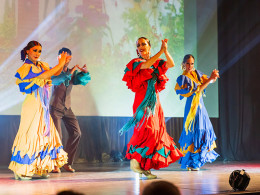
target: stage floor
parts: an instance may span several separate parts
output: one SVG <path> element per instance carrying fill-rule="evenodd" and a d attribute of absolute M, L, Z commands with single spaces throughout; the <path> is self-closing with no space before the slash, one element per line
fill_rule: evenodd
<path fill-rule="evenodd" d="M 173 183 L 180 188 L 183 195 L 210 194 L 241 194 L 242 192 L 234 193 L 229 184 L 229 179 L 230 173 L 234 170 L 238 170 L 245 169 L 251 178 L 249 185 L 244 193 L 260 193 L 260 162 L 242 162 L 244 163 L 232 162 L 227 163 L 219 162 L 215 162 L 211 164 L 207 164 L 199 171 L 191 171 L 181 170 L 179 164 L 175 163 L 159 171 L 151 171 L 158 176 L 158 179 L 153 180 L 141 179 L 140 181 L 138 174 L 131 172 L 129 166 L 129 162 L 116 163 L 93 164 L 74 164 L 74 168 L 78 171 L 75 173 L 62 172 L 57 174 L 51 173 L 49 179 L 34 178 L 28 181 L 18 181 L 14 179 L 12 172 L 7 169 L 7 167 L 0 167 L 0 194 L 8 195 L 17 194 L 36 195 L 45 194 L 43 195 L 55 194 L 60 191 L 69 189 L 89 195 L 100 195 L 104 194 L 109 195 L 136 195 L 140 194 L 146 185 L 154 181 L 165 180 Z"/>

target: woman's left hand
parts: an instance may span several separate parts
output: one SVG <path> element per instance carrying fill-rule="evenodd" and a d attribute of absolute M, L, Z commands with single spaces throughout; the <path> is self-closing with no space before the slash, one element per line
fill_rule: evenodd
<path fill-rule="evenodd" d="M 166 52 L 168 47 L 167 43 L 168 41 L 168 39 L 165 39 L 163 40 L 165 44 L 165 48 L 164 52 Z"/>
<path fill-rule="evenodd" d="M 163 40 L 162 41 L 161 50 L 164 52 L 168 51 L 167 50 L 167 41 L 169 40 L 165 39 Z"/>
<path fill-rule="evenodd" d="M 86 64 L 82 67 L 79 67 L 78 65 L 78 69 L 85 73 L 87 73 L 88 72 Z"/>
<path fill-rule="evenodd" d="M 214 82 L 218 79 L 216 78 L 220 78 L 219 75 L 219 71 L 215 69 L 214 69 L 211 74 L 210 79 Z"/>

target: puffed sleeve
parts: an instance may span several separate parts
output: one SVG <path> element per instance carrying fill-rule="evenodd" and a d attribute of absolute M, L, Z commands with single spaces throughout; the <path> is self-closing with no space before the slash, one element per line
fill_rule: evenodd
<path fill-rule="evenodd" d="M 87 73 L 84 72 L 79 72 L 76 70 L 73 75 L 73 84 L 76 85 L 81 85 L 85 86 L 91 79 L 91 77 L 88 71 Z"/>
<path fill-rule="evenodd" d="M 157 76 L 157 80 L 156 87 L 158 91 L 163 91 L 161 90 L 165 89 L 166 84 L 168 81 L 169 80 L 167 76 L 166 77 L 166 73 L 168 69 L 166 66 L 166 61 L 162 59 L 159 58 L 155 63 L 154 65 L 153 65 L 155 69 L 154 71 Z"/>
<path fill-rule="evenodd" d="M 62 72 L 57 76 L 52 76 L 51 78 L 53 86 L 54 85 L 60 85 L 66 81 L 70 81 L 71 79 L 71 74 L 68 72 Z"/>
<path fill-rule="evenodd" d="M 16 84 L 19 86 L 20 92 L 28 94 L 31 94 L 32 92 L 40 87 L 43 87 L 46 83 L 52 81 L 48 79 L 41 79 L 37 77 L 44 72 L 49 69 L 47 63 L 44 63 L 44 67 L 43 67 L 41 72 L 36 73 L 36 71 L 34 71 L 34 68 L 31 63 L 24 63 L 17 71 L 17 72 L 15 75 L 16 79 L 17 77 Z"/>
<path fill-rule="evenodd" d="M 208 76 L 202 72 L 198 70 L 196 70 L 197 75 L 201 83 L 205 83 L 208 79 Z"/>
<path fill-rule="evenodd" d="M 190 79 L 190 78 L 184 75 L 180 75 L 177 79 L 177 84 L 176 82 L 175 90 L 177 95 L 180 95 L 180 99 L 181 101 L 184 97 L 188 97 L 192 95 L 197 89 L 198 88 L 198 84 Z"/>
<path fill-rule="evenodd" d="M 122 80 L 126 82 L 126 84 L 130 90 L 131 89 L 134 92 L 138 91 L 140 88 L 145 87 L 143 88 L 147 87 L 147 83 L 146 81 L 152 78 L 152 73 L 155 71 L 152 69 L 141 69 L 141 66 L 144 61 L 140 58 L 136 58 L 132 60 L 126 65 L 125 72 L 125 73 Z"/>

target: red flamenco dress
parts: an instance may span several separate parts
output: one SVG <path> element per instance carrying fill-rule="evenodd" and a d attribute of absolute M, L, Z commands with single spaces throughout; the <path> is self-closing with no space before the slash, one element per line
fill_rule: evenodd
<path fill-rule="evenodd" d="M 144 61 L 142 58 L 135 58 L 128 63 L 126 67 L 123 79 L 130 90 L 131 89 L 135 94 L 135 98 L 133 106 L 134 117 L 119 131 L 121 134 L 129 129 L 130 127 L 135 126 L 133 135 L 127 146 L 126 157 L 128 159 L 135 159 L 139 162 L 142 169 L 146 170 L 155 169 L 157 170 L 161 168 L 167 167 L 182 157 L 183 155 L 174 143 L 173 138 L 167 134 L 165 120 L 162 107 L 161 106 L 159 98 L 159 92 L 165 89 L 165 83 L 169 80 L 165 74 L 168 68 L 166 68 L 166 61 L 159 59 L 148 69 L 139 69 Z"/>

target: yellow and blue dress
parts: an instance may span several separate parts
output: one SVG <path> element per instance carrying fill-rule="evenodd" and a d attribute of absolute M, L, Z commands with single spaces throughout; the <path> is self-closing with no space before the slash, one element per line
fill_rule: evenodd
<path fill-rule="evenodd" d="M 41 175 L 51 172 L 54 168 L 56 166 L 60 167 L 67 163 L 67 154 L 64 150 L 60 138 L 49 113 L 49 99 L 50 101 L 49 93 L 51 80 L 37 78 L 37 76 L 50 69 L 48 64 L 43 62 L 37 62 L 37 66 L 33 64 L 30 60 L 26 59 L 25 63 L 17 70 L 15 77 L 17 78 L 16 83 L 18 85 L 21 92 L 27 94 L 22 106 L 20 125 L 13 144 L 11 162 L 9 166 L 10 170 L 19 175 L 29 176 L 33 176 L 34 174 Z"/>
<path fill-rule="evenodd" d="M 208 80 L 208 76 L 199 71 L 195 70 L 188 74 L 185 70 L 177 79 L 177 83 L 175 89 L 177 95 L 180 95 L 180 101 L 185 97 L 187 98 L 185 108 L 184 115 L 184 119 L 183 130 L 181 136 L 179 140 L 181 150 L 185 156 L 180 159 L 181 168 L 185 169 L 189 167 L 190 168 L 199 168 L 203 166 L 206 162 L 212 162 L 219 156 L 213 149 L 217 147 L 215 143 L 216 137 L 213 127 L 211 123 L 206 109 L 204 105 L 202 94 L 198 92 L 201 84 Z"/>

